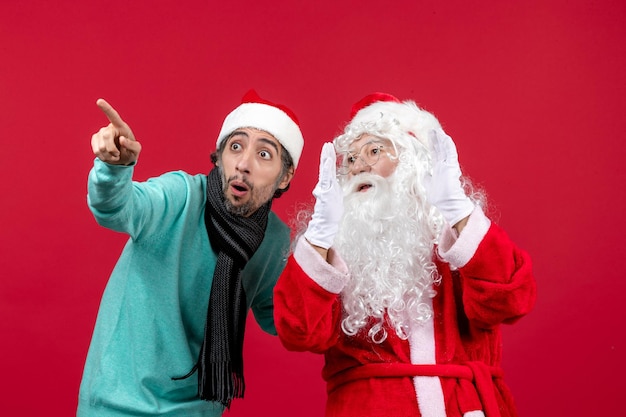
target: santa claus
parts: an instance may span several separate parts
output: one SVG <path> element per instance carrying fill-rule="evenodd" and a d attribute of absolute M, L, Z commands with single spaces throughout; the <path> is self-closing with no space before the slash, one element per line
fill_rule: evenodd
<path fill-rule="evenodd" d="M 512 397 L 502 378 L 500 324 L 514 322 L 533 308 L 536 291 L 529 255 L 514 245 L 505 233 L 484 215 L 484 198 L 462 175 L 454 142 L 442 129 L 437 119 L 411 101 L 401 101 L 389 94 L 375 93 L 356 103 L 344 133 L 322 147 L 319 181 L 313 192 L 317 201 L 303 234 L 296 239 L 293 252 L 275 289 L 275 321 L 279 337 L 288 350 L 318 352 L 326 357 L 322 374 L 327 384 L 326 416 L 425 416 L 505 417 L 517 415 Z"/>

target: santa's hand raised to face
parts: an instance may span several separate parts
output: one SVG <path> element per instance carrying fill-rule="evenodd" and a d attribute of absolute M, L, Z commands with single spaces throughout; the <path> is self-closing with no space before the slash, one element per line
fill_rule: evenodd
<path fill-rule="evenodd" d="M 466 194 L 461 183 L 461 174 L 456 147 L 451 137 L 446 134 L 442 129 L 434 129 L 429 132 L 429 144 L 431 149 L 433 161 L 432 174 L 425 177 L 425 185 L 428 201 L 440 211 L 446 221 L 452 226 L 469 216 L 474 209 L 474 204 Z"/>
<path fill-rule="evenodd" d="M 319 179 L 317 184 L 313 191 L 316 200 L 314 208 L 314 212 L 306 230 L 304 236 L 312 245 L 320 247 L 327 250 L 332 246 L 335 236 L 338 231 L 340 221 L 343 214 L 343 193 L 336 177 L 336 157 L 334 145 L 331 143 L 325 143 L 322 148 L 320 159 Z"/>

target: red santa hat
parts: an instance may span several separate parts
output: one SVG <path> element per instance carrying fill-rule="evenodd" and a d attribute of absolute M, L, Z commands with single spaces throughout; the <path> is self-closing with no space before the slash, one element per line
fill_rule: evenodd
<path fill-rule="evenodd" d="M 366 96 L 353 105 L 351 112 L 351 119 L 345 130 L 364 131 L 368 131 L 367 126 L 377 126 L 377 122 L 384 120 L 393 121 L 393 125 L 398 126 L 402 131 L 411 135 L 417 138 L 425 144 L 428 143 L 428 132 L 433 129 L 440 129 L 441 125 L 434 115 L 416 105 L 415 102 L 410 100 L 402 101 L 390 94 L 377 92 Z"/>
<path fill-rule="evenodd" d="M 219 148 L 221 142 L 237 129 L 242 128 L 253 128 L 265 131 L 274 136 L 289 153 L 293 160 L 294 167 L 297 167 L 304 144 L 303 136 L 300 129 L 298 120 L 294 113 L 284 105 L 273 103 L 260 97 L 254 90 L 250 90 L 243 96 L 241 104 L 225 117 L 216 145 Z"/>

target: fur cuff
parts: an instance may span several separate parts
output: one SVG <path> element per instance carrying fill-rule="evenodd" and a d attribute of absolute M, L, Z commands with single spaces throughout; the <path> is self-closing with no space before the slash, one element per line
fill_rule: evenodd
<path fill-rule="evenodd" d="M 474 255 L 479 245 L 489 229 L 491 222 L 485 215 L 480 207 L 476 206 L 470 216 L 466 225 L 461 234 L 457 238 L 457 234 L 450 226 L 443 230 L 440 244 L 437 250 L 442 259 L 450 264 L 453 268 L 460 268 L 466 265 Z"/>
<path fill-rule="evenodd" d="M 349 280 L 348 268 L 342 259 L 334 249 L 330 248 L 328 254 L 328 262 L 324 260 L 308 241 L 301 235 L 296 245 L 293 255 L 298 264 L 302 269 L 310 278 L 327 291 L 335 294 L 339 294 Z"/>
<path fill-rule="evenodd" d="M 479 410 L 474 410 L 476 411 L 471 411 L 463 414 L 463 417 L 485 417 L 483 411 Z"/>

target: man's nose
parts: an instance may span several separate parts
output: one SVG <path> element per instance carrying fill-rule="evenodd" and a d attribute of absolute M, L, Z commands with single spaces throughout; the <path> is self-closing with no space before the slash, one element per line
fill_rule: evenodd
<path fill-rule="evenodd" d="M 248 173 L 250 172 L 251 159 L 253 156 L 253 151 L 247 149 L 240 153 L 235 167 L 238 171 Z"/>

